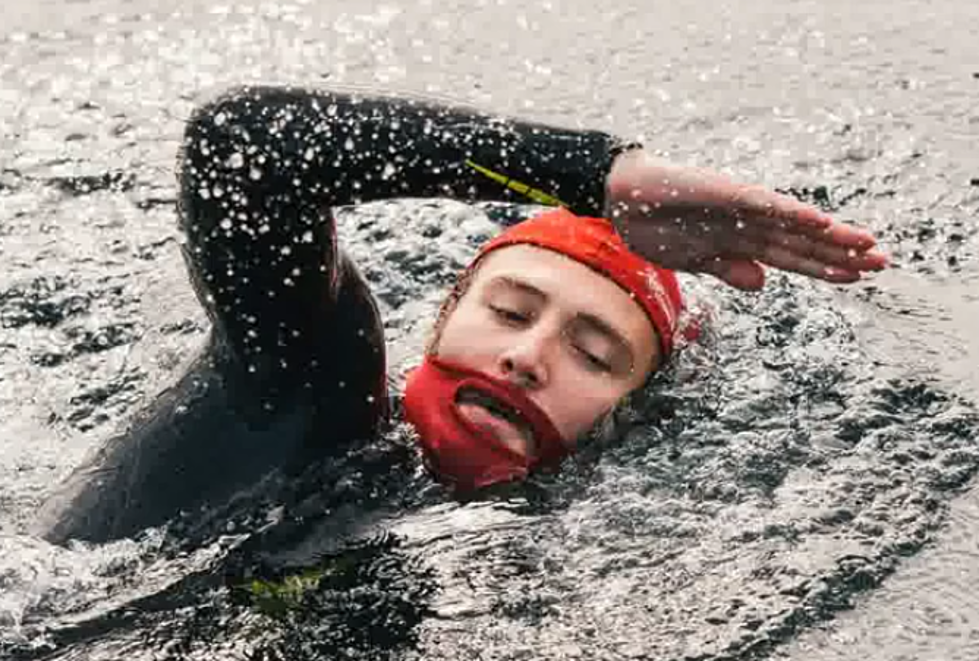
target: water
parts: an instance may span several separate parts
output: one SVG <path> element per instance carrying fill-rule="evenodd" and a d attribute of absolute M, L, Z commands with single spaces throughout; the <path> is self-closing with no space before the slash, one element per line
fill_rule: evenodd
<path fill-rule="evenodd" d="M 0 37 L 0 625 L 0 654 L 18 658 L 375 658 L 972 659 L 977 625 L 976 409 L 979 349 L 974 333 L 979 161 L 976 157 L 979 5 L 950 2 L 676 2 L 653 5 L 627 0 L 608 7 L 573 0 L 527 5 L 509 2 L 168 3 L 87 0 L 4 9 Z M 598 127 L 641 138 L 670 159 L 708 166 L 805 196 L 876 230 L 897 267 L 856 287 L 839 289 L 776 275 L 762 296 L 731 293 L 705 281 L 687 281 L 714 318 L 707 338 L 639 408 L 639 424 L 608 452 L 544 487 L 545 501 L 453 505 L 420 475 L 408 474 L 394 498 L 337 512 L 290 558 L 253 546 L 262 518 L 193 550 L 175 550 L 160 532 L 100 547 L 52 548 L 30 533 L 32 513 L 48 489 L 151 397 L 176 379 L 206 336 L 206 323 L 183 274 L 174 219 L 173 161 L 184 117 L 214 88 L 255 80 L 377 86 L 443 96 L 533 118 Z M 492 229 L 482 209 L 453 204 L 381 204 L 343 214 L 343 238 L 372 277 L 384 309 L 394 367 L 416 355 L 445 281 Z M 270 565 L 309 561 L 321 574 L 296 593 L 243 593 L 240 569 L 260 561 Z M 445 229 L 438 241 L 419 238 L 431 223 Z M 410 267 L 422 254 L 432 269 Z"/>

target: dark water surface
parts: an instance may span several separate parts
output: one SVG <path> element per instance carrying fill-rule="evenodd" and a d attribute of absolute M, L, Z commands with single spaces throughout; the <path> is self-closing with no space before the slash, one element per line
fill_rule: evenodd
<path fill-rule="evenodd" d="M 475 0 L 313 3 L 86 0 L 0 8 L 0 597 L 0 657 L 65 659 L 271 658 L 536 659 L 975 659 L 979 650 L 979 501 L 975 488 L 979 386 L 977 219 L 979 208 L 979 4 L 950 1 L 618 2 Z M 547 504 L 523 501 L 461 504 L 446 501 L 417 474 L 401 507 L 369 507 L 355 497 L 297 557 L 316 558 L 317 573 L 243 596 L 228 571 L 259 525 L 234 527 L 197 550 L 174 551 L 162 531 L 104 546 L 51 547 L 31 533 L 34 510 L 51 488 L 142 404 L 177 378 L 206 337 L 206 321 L 185 279 L 175 224 L 173 164 L 184 117 L 216 88 L 251 81 L 359 85 L 449 97 L 489 109 L 638 136 L 669 159 L 716 168 L 803 196 L 877 231 L 896 268 L 855 287 L 837 288 L 774 274 L 765 293 L 745 296 L 690 277 L 686 282 L 713 318 L 707 337 L 637 409 L 638 425 L 600 458 L 543 487 Z M 494 228 L 486 217 L 498 209 L 414 202 L 374 205 L 342 214 L 342 237 L 374 283 L 386 317 L 393 370 L 416 356 L 445 282 Z"/>

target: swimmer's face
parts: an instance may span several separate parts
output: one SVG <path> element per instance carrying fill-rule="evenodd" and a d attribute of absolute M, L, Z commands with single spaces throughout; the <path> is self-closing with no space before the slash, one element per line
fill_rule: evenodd
<path fill-rule="evenodd" d="M 524 244 L 495 250 L 483 259 L 460 299 L 443 320 L 432 351 L 440 357 L 518 384 L 551 420 L 564 439 L 578 441 L 627 394 L 642 385 L 658 363 L 658 339 L 648 317 L 623 289 L 587 266 L 552 251 Z M 514 451 L 529 455 L 532 443 L 519 428 L 502 426 L 503 439 Z M 460 405 L 460 413 L 479 425 L 489 413 L 475 402 Z"/>

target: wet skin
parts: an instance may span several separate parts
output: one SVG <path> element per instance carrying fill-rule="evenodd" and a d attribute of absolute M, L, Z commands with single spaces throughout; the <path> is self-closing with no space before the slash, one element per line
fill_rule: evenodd
<path fill-rule="evenodd" d="M 627 394 L 642 385 L 659 360 L 657 336 L 645 312 L 623 289 L 591 268 L 552 251 L 522 244 L 492 252 L 479 266 L 466 291 L 442 323 L 434 350 L 437 355 L 525 387 L 530 398 L 548 415 L 564 439 L 572 444 L 584 435 Z M 514 450 L 525 454 L 533 451 L 532 440 L 524 429 L 474 402 L 462 402 L 458 410 L 471 421 L 490 430 Z"/>

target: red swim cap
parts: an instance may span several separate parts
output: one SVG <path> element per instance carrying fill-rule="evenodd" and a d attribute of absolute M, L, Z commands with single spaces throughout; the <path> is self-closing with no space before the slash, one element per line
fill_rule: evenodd
<path fill-rule="evenodd" d="M 429 466 L 441 480 L 463 490 L 481 487 L 500 482 L 522 479 L 538 468 L 556 465 L 574 449 L 574 439 L 561 439 L 552 423 L 520 389 L 509 383 L 461 366 L 447 363 L 429 354 L 422 365 L 409 374 L 404 400 L 406 418 L 416 427 Z M 557 252 L 586 265 L 615 282 L 633 298 L 646 313 L 658 335 L 663 360 L 672 353 L 683 303 L 675 273 L 652 264 L 630 251 L 607 219 L 576 216 L 565 209 L 547 212 L 511 227 L 483 246 L 465 273 L 472 273 L 487 254 L 507 246 L 526 244 Z M 509 451 L 485 433 L 467 424 L 458 414 L 457 397 L 462 387 L 472 387 L 492 395 L 518 411 L 533 431 L 537 446 L 534 455 L 527 457 Z"/>
<path fill-rule="evenodd" d="M 563 208 L 546 212 L 511 227 L 484 245 L 468 269 L 472 271 L 483 257 L 495 250 L 508 246 L 526 244 L 555 251 L 590 267 L 616 283 L 632 297 L 646 313 L 659 337 L 662 359 L 666 359 L 672 353 L 681 313 L 684 307 L 678 281 L 673 271 L 656 266 L 630 250 L 608 219 L 578 216 Z"/>

